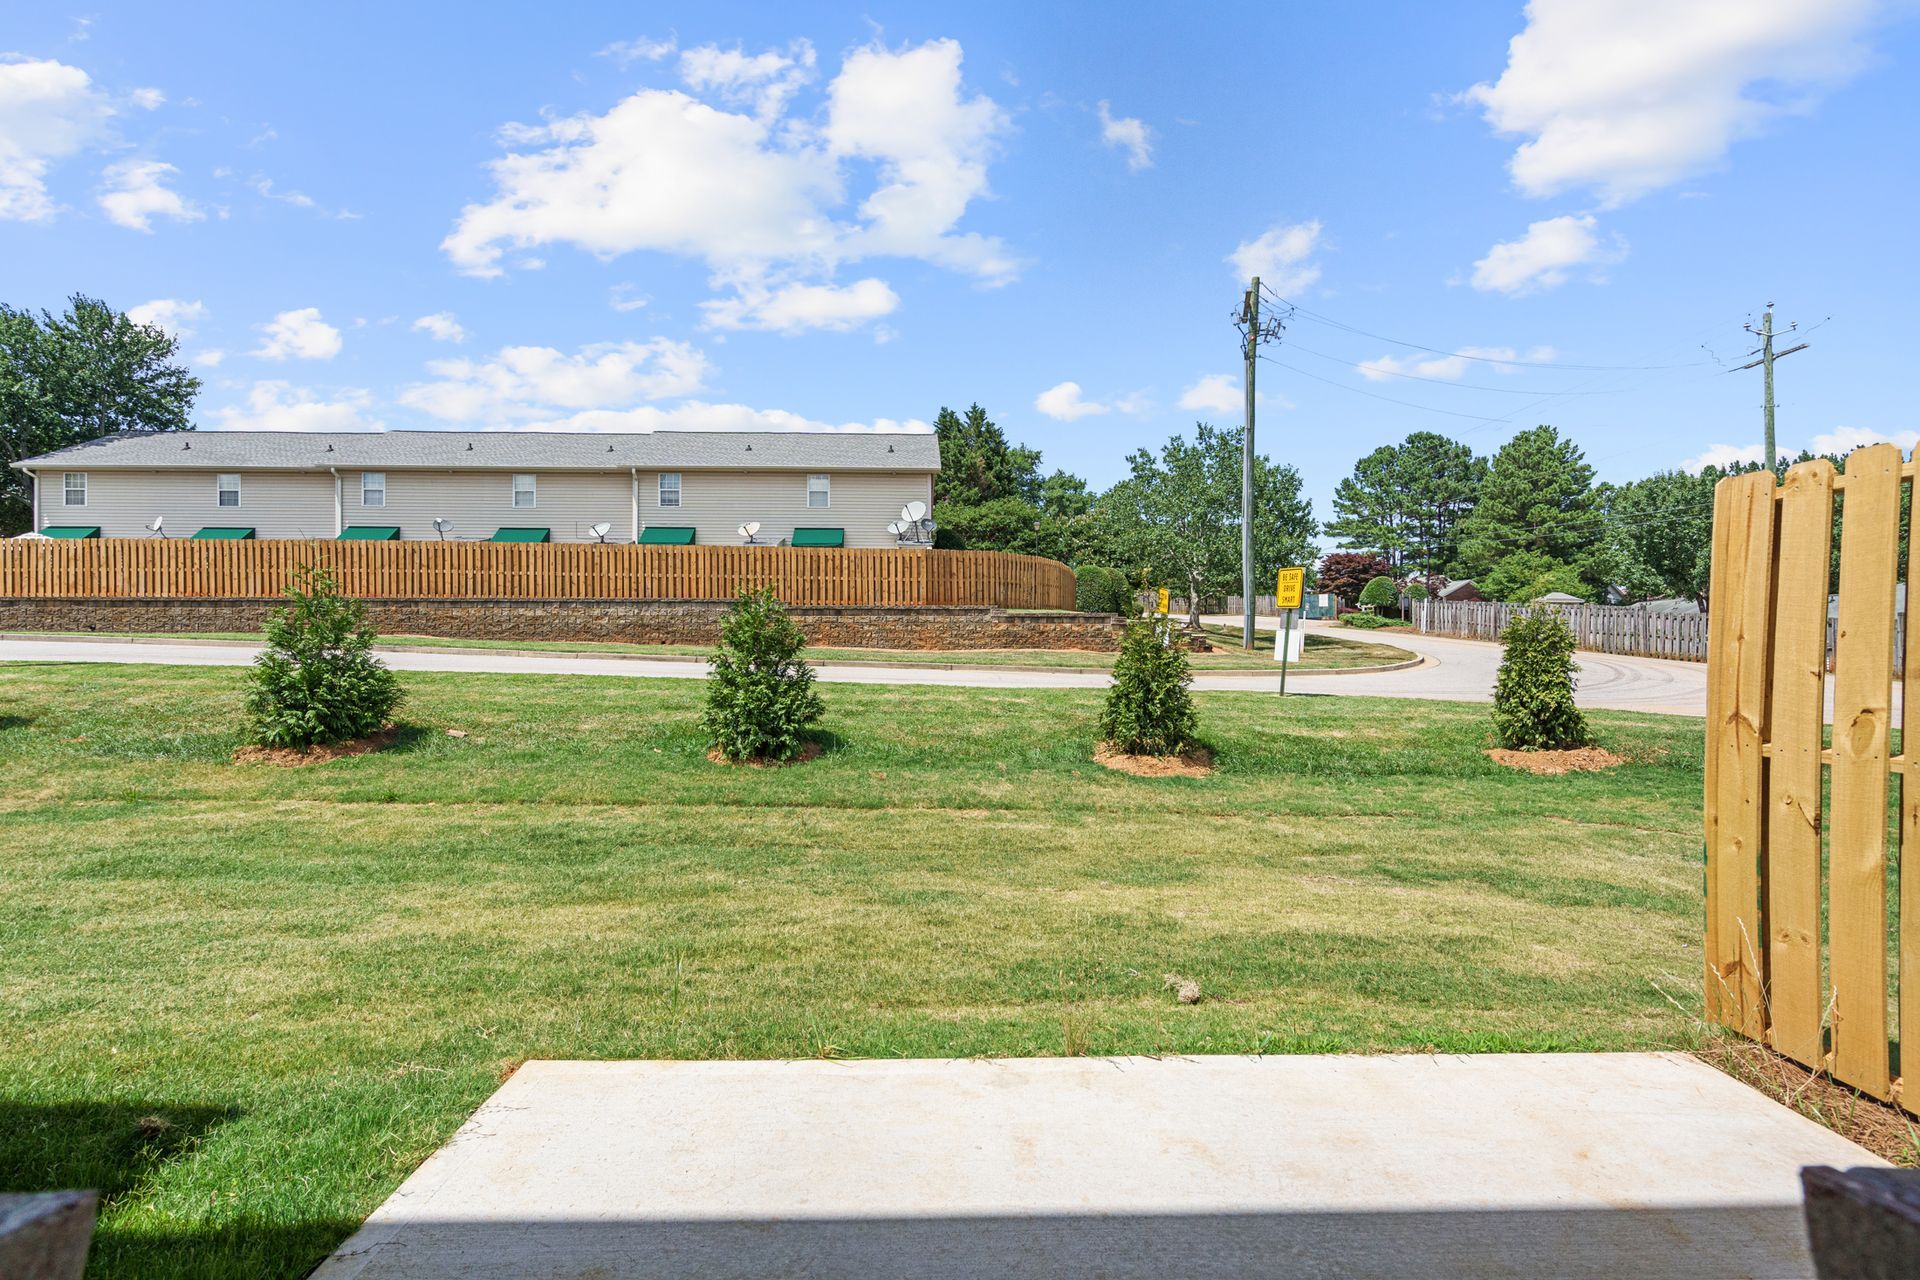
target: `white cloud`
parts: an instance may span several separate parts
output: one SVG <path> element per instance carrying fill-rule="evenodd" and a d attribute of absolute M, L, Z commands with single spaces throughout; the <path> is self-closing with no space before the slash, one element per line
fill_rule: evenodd
<path fill-rule="evenodd" d="M 1481 107 L 1497 132 L 1525 137 L 1508 166 L 1515 184 L 1526 195 L 1545 196 L 1571 189 L 1595 189 L 1607 206 L 1618 205 L 1720 163 L 1734 140 L 1755 134 L 1782 113 L 1809 109 L 1821 90 L 1843 81 L 1865 61 L 1858 36 L 1877 8 L 1875 0 L 1612 0 L 1529 0 L 1526 27 L 1510 42 L 1508 64 L 1497 82 L 1474 85 L 1460 97 Z"/>
<path fill-rule="evenodd" d="M 609 307 L 620 312 L 628 312 L 642 309 L 649 305 L 650 300 L 647 296 L 636 293 L 632 284 L 627 282 L 620 282 L 611 287 L 609 291 Z"/>
<path fill-rule="evenodd" d="M 637 38 L 632 40 L 612 43 L 599 50 L 596 56 L 611 57 L 623 68 L 637 61 L 659 61 L 671 55 L 677 49 L 677 38 L 671 36 L 664 39 Z"/>
<path fill-rule="evenodd" d="M 284 381 L 255 381 L 243 404 L 222 407 L 211 414 L 215 428 L 322 432 L 383 431 L 385 424 L 374 415 L 371 395 L 358 388 L 339 388 L 326 400 L 310 388 L 298 387 Z"/>
<path fill-rule="evenodd" d="M 1758 463 L 1764 459 L 1764 446 L 1761 442 L 1748 445 L 1714 444 L 1709 446 L 1700 454 L 1682 461 L 1679 465 L 1680 469 L 1691 474 L 1696 474 L 1710 466 L 1724 470 L 1733 466 L 1749 463 Z"/>
<path fill-rule="evenodd" d="M 133 90 L 129 96 L 132 104 L 143 110 L 153 111 L 163 105 L 168 99 L 161 89 L 150 87 L 140 87 Z"/>
<path fill-rule="evenodd" d="M 971 202 L 987 193 L 987 166 L 1008 120 L 987 96 L 966 97 L 961 81 L 961 47 L 949 39 L 897 50 L 869 46 L 850 53 L 827 88 L 824 120 L 782 114 L 790 90 L 781 88 L 770 108 L 768 86 L 788 84 L 810 50 L 798 44 L 773 57 L 790 65 L 765 77 L 756 58 L 702 52 L 687 66 L 700 86 L 724 102 L 750 100 L 763 117 L 722 108 L 676 90 L 641 89 L 600 115 L 584 114 L 501 130 L 510 153 L 491 163 L 494 197 L 465 207 L 441 246 L 458 269 L 476 276 L 497 276 L 543 246 L 564 243 L 605 258 L 652 250 L 704 261 L 716 287 L 737 294 L 743 316 L 754 313 L 753 298 L 777 296 L 790 285 L 828 285 L 836 266 L 882 255 L 925 260 L 998 284 L 1014 276 L 1018 267 L 999 240 L 956 229 Z M 844 212 L 861 180 L 871 183 L 852 216 Z M 854 286 L 869 309 L 880 297 L 871 286 Z"/>
<path fill-rule="evenodd" d="M 827 423 L 785 410 L 756 408 L 744 405 L 687 401 L 672 407 L 645 406 L 622 410 L 590 410 L 560 418 L 527 423 L 520 429 L 544 431 L 610 432 L 697 431 L 785 431 L 806 432 L 926 434 L 933 429 L 925 420 L 876 418 L 870 422 Z"/>
<path fill-rule="evenodd" d="M 194 327 L 206 317 L 206 308 L 202 302 L 177 299 L 155 299 L 129 308 L 126 314 L 136 324 L 157 326 L 178 340 L 191 337 Z"/>
<path fill-rule="evenodd" d="M 52 60 L 19 59 L 0 53 L 0 220 L 36 221 L 52 217 L 57 208 L 44 183 L 53 162 L 83 151 L 101 136 L 113 109 L 106 96 L 95 89 L 88 75 L 78 68 Z"/>
<path fill-rule="evenodd" d="M 226 352 L 220 349 L 210 349 L 188 356 L 189 362 L 197 366 L 210 369 L 218 366 L 225 360 Z"/>
<path fill-rule="evenodd" d="M 279 360 L 290 358 L 309 359 L 330 359 L 341 350 L 342 342 L 339 330 L 323 321 L 320 310 L 312 307 L 281 312 L 272 321 L 260 327 L 265 336 L 260 347 L 251 354 L 261 358 Z"/>
<path fill-rule="evenodd" d="M 1320 246 L 1322 224 L 1317 219 L 1291 225 L 1275 225 L 1253 240 L 1242 242 L 1226 259 L 1233 267 L 1237 278 L 1244 279 L 1257 276 L 1276 293 L 1283 295 L 1300 293 L 1317 281 L 1322 269 L 1310 260 Z"/>
<path fill-rule="evenodd" d="M 164 184 L 178 171 L 175 166 L 160 161 L 128 160 L 110 165 L 101 172 L 105 187 L 96 200 L 112 223 L 150 234 L 154 217 L 163 216 L 179 221 L 195 221 L 204 218 L 202 211 Z"/>
<path fill-rule="evenodd" d="M 1222 374 L 1204 375 L 1185 390 L 1177 403 L 1182 409 L 1223 413 L 1244 411 L 1245 395 L 1242 380 L 1234 375 Z"/>
<path fill-rule="evenodd" d="M 1913 431 L 1884 432 L 1866 428 L 1843 426 L 1813 437 L 1808 446 L 1809 450 L 1818 455 L 1843 455 L 1863 446 L 1880 443 L 1892 443 L 1907 451 L 1913 451 L 1920 442 L 1920 434 Z"/>
<path fill-rule="evenodd" d="M 1034 400 L 1034 407 L 1043 414 L 1056 420 L 1070 422 L 1086 416 L 1106 414 L 1112 412 L 1112 405 L 1084 400 L 1081 385 L 1073 381 L 1064 381 L 1040 393 Z"/>
<path fill-rule="evenodd" d="M 569 410 L 625 410 L 637 402 L 689 395 L 701 387 L 710 368 L 706 357 L 691 345 L 662 338 L 647 341 L 591 344 L 570 355 L 549 347 L 521 346 L 503 348 L 484 360 L 455 359 L 430 362 L 427 368 L 438 380 L 409 386 L 398 396 L 401 403 L 446 421 L 477 425 L 499 425 Z"/>
<path fill-rule="evenodd" d="M 467 333 L 452 313 L 444 311 L 423 316 L 414 321 L 411 328 L 415 331 L 428 333 L 434 340 L 456 343 L 463 343 Z"/>
<path fill-rule="evenodd" d="M 803 39 L 794 41 L 785 53 L 771 50 L 751 56 L 738 49 L 724 50 L 711 44 L 682 51 L 678 69 L 683 82 L 695 92 L 708 91 L 730 105 L 750 107 L 758 119 L 768 122 L 781 116 L 793 95 L 814 78 L 816 55 L 811 43 Z"/>
<path fill-rule="evenodd" d="M 730 329 L 759 329 L 794 334 L 813 329 L 848 331 L 892 313 L 899 304 L 899 297 L 885 281 L 871 276 L 846 286 L 790 284 L 770 291 L 751 284 L 743 284 L 735 297 L 701 303 L 708 327 Z"/>
<path fill-rule="evenodd" d="M 1107 146 L 1126 151 L 1128 170 L 1136 172 L 1152 166 L 1152 133 L 1140 118 L 1111 116 L 1109 103 L 1103 99 L 1097 105 L 1098 116 L 1102 127 L 1102 140 Z"/>
<path fill-rule="evenodd" d="M 1485 257 L 1475 262 L 1471 282 L 1475 289 L 1515 295 L 1556 286 L 1565 281 L 1569 271 L 1580 266 L 1601 267 L 1622 260 L 1628 252 L 1624 241 L 1617 235 L 1604 242 L 1597 232 L 1594 215 L 1564 215 L 1531 223 L 1521 239 L 1494 244 Z"/>

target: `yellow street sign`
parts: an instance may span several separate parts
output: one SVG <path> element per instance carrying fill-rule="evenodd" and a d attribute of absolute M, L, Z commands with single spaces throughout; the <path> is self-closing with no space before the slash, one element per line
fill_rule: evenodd
<path fill-rule="evenodd" d="M 1163 587 L 1158 589 L 1157 596 L 1157 610 L 1162 616 L 1169 613 L 1170 597 L 1169 588 Z"/>
<path fill-rule="evenodd" d="M 1283 610 L 1301 608 L 1305 573 L 1305 569 L 1300 567 L 1279 569 L 1277 574 L 1275 608 Z"/>

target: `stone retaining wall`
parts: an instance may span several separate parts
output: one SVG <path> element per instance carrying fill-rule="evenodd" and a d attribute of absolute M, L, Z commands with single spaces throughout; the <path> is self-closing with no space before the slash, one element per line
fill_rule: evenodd
<path fill-rule="evenodd" d="M 607 601 L 403 600 L 367 600 L 370 621 L 382 634 L 510 641 L 586 641 L 706 645 L 717 641 L 728 601 Z M 813 644 L 818 646 L 926 650 L 1031 649 L 1110 651 L 1118 648 L 1122 625 L 1117 615 L 1064 612 L 1012 613 L 996 608 L 968 607 L 795 607 L 790 612 Z M 238 599 L 48 599 L 0 598 L 0 632 L 205 633 L 257 631 L 274 602 Z"/>

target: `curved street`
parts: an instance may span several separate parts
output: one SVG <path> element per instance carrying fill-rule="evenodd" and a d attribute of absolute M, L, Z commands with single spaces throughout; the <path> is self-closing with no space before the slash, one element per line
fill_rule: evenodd
<path fill-rule="evenodd" d="M 1419 635 L 1397 630 L 1378 638 L 1421 655 L 1421 665 L 1392 671 L 1289 673 L 1289 694 L 1396 697 L 1462 701 L 1489 701 L 1502 651 L 1492 642 Z M 1705 664 L 1581 652 L 1578 702 L 1587 708 L 1697 715 L 1705 714 Z M 614 655 L 394 648 L 383 650 L 383 658 L 397 670 L 699 678 L 708 671 L 704 663 Z M 103 638 L 33 637 L 0 636 L 0 661 L 139 663 L 230 666 L 251 662 L 256 646 L 237 642 L 149 641 Z M 820 680 L 837 683 L 938 685 L 1006 688 L 1103 687 L 1109 682 L 1106 673 L 1068 670 L 1025 671 L 986 667 L 937 669 L 819 664 Z M 1275 675 L 1210 672 L 1196 676 L 1194 688 L 1212 691 L 1274 692 L 1280 683 Z M 1330 624 L 1312 623 L 1309 630 L 1329 630 Z"/>

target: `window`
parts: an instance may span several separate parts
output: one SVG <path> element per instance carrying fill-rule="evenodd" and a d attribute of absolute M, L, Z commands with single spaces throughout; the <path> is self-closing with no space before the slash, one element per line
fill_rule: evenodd
<path fill-rule="evenodd" d="M 77 473 L 69 472 L 64 474 L 63 489 L 64 505 L 70 507 L 83 507 L 87 505 L 87 473 Z"/>
<path fill-rule="evenodd" d="M 830 507 L 830 477 L 826 475 L 809 475 L 807 483 L 807 506 L 811 509 L 824 509 Z"/>
<path fill-rule="evenodd" d="M 370 472 L 363 472 L 361 476 L 362 492 L 362 506 L 367 507 L 384 507 L 386 487 L 384 473 Z"/>
<path fill-rule="evenodd" d="M 241 504 L 241 479 L 237 473 L 224 473 L 217 476 L 217 505 L 222 508 L 238 508 Z"/>
<path fill-rule="evenodd" d="M 681 506 L 682 480 L 680 473 L 661 473 L 658 478 L 658 505 L 663 508 L 676 508 Z"/>
<path fill-rule="evenodd" d="M 536 505 L 536 477 L 531 474 L 515 474 L 512 479 L 512 506 L 516 509 L 533 509 Z"/>

